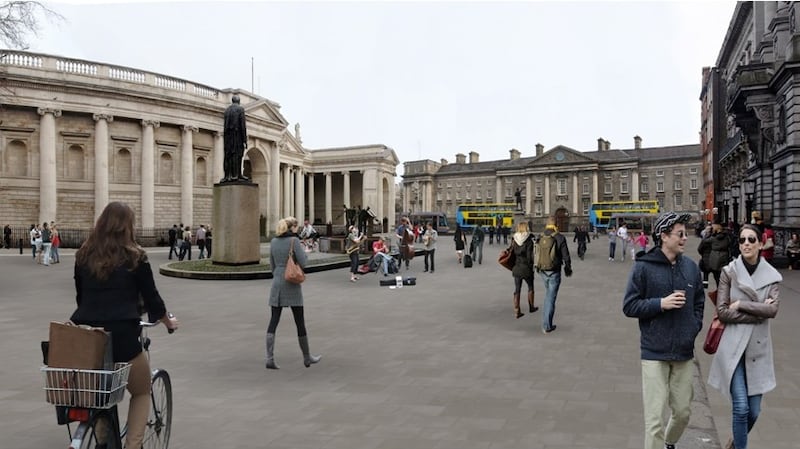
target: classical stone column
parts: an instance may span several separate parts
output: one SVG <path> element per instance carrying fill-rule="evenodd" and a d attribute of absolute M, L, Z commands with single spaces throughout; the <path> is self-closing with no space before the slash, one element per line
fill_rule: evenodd
<path fill-rule="evenodd" d="M 505 202 L 504 199 L 504 195 L 502 189 L 502 177 L 497 177 L 495 185 L 496 191 L 496 197 L 494 202 L 497 203 L 501 203 Z"/>
<path fill-rule="evenodd" d="M 631 197 L 632 201 L 639 201 L 639 174 L 637 169 L 632 169 L 631 187 L 630 185 L 631 193 Z"/>
<path fill-rule="evenodd" d="M 37 112 L 41 115 L 40 124 L 39 149 L 40 151 L 40 168 L 39 172 L 40 182 L 40 195 L 39 216 L 38 220 L 39 224 L 56 219 L 57 207 L 56 176 L 56 137 L 55 118 L 61 116 L 61 111 L 56 109 L 48 108 L 39 108 Z"/>
<path fill-rule="evenodd" d="M 591 196 L 592 200 L 592 203 L 598 202 L 599 195 L 598 192 L 598 175 L 597 171 L 594 171 L 592 175 L 592 192 Z"/>
<path fill-rule="evenodd" d="M 181 163 L 181 221 L 187 226 L 193 225 L 193 189 L 194 181 L 193 170 L 194 166 L 193 143 L 193 133 L 198 131 L 198 128 L 190 125 L 183 125 L 182 130 Z"/>
<path fill-rule="evenodd" d="M 543 214 L 545 217 L 549 217 L 551 212 L 550 209 L 550 176 L 545 174 L 544 185 L 544 207 Z"/>
<path fill-rule="evenodd" d="M 141 184 L 141 219 L 140 223 L 142 228 L 153 228 L 155 225 L 154 196 L 155 166 L 154 162 L 155 146 L 154 130 L 160 126 L 160 122 L 153 120 L 142 120 L 141 124 L 143 128 L 142 145 Z"/>
<path fill-rule="evenodd" d="M 290 195 L 291 185 L 290 168 L 288 164 L 285 164 L 282 169 L 283 183 L 283 189 L 282 216 L 286 217 L 291 215 L 291 199 Z"/>
<path fill-rule="evenodd" d="M 308 173 L 308 203 L 309 215 L 308 219 L 313 225 L 315 218 L 315 192 L 314 177 L 314 173 Z"/>
<path fill-rule="evenodd" d="M 329 172 L 324 173 L 325 177 L 325 223 L 332 223 L 332 174 Z"/>
<path fill-rule="evenodd" d="M 344 171 L 346 172 L 342 172 L 343 178 L 343 203 L 349 208 L 353 208 L 350 197 L 350 175 L 349 171 Z"/>
<path fill-rule="evenodd" d="M 295 171 L 295 216 L 301 224 L 305 218 L 304 207 L 305 209 L 304 198 L 304 175 L 303 171 L 301 167 L 297 167 Z"/>
<path fill-rule="evenodd" d="M 572 175 L 573 181 L 573 187 L 572 191 L 573 203 L 573 216 L 579 217 L 581 212 L 579 209 L 579 198 L 578 181 L 578 177 L 577 173 Z"/>
<path fill-rule="evenodd" d="M 108 123 L 113 121 L 113 116 L 105 114 L 94 114 L 93 119 L 95 120 L 94 157 L 95 180 L 94 191 L 95 202 L 94 209 L 94 220 L 96 221 L 109 201 L 109 142 Z"/>
<path fill-rule="evenodd" d="M 384 210 L 384 216 L 388 218 L 388 223 L 390 227 L 397 223 L 396 216 L 395 204 L 396 192 L 396 185 L 395 180 L 394 175 L 389 180 L 389 200 L 387 206 L 389 210 Z"/>
<path fill-rule="evenodd" d="M 270 198 L 269 202 L 270 212 L 271 227 L 269 231 L 274 232 L 278 220 L 281 219 L 280 196 L 280 152 L 278 144 L 274 144 L 272 150 L 270 165 L 270 178 L 269 182 L 270 188 L 269 194 Z"/>
<path fill-rule="evenodd" d="M 525 210 L 528 215 L 533 215 L 532 205 L 534 190 L 533 192 L 534 186 L 533 187 L 534 181 L 533 176 L 529 175 L 526 179 L 526 193 L 525 206 Z"/>
<path fill-rule="evenodd" d="M 223 133 L 219 131 L 215 131 L 213 134 L 214 138 L 213 161 L 212 175 L 213 183 L 218 183 L 224 178 L 224 138 Z"/>

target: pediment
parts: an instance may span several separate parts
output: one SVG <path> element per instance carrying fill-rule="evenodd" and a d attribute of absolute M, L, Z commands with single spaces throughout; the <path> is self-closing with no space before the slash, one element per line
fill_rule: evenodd
<path fill-rule="evenodd" d="M 558 145 L 545 152 L 531 162 L 531 165 L 570 165 L 584 163 L 595 163 L 596 161 L 585 154 L 574 149 L 562 145 Z"/>
<path fill-rule="evenodd" d="M 248 118 L 264 120 L 280 124 L 284 126 L 288 126 L 288 122 L 278 110 L 278 109 L 272 106 L 268 100 L 264 99 L 243 105 Z"/>

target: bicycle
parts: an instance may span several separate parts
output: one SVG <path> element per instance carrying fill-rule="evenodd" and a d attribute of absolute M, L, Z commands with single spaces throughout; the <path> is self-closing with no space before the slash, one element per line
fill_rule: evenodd
<path fill-rule="evenodd" d="M 56 406 L 57 421 L 59 425 L 66 425 L 71 442 L 68 449 L 122 449 L 124 439 L 127 433 L 127 425 L 120 427 L 117 405 L 123 398 L 131 365 L 127 363 L 116 363 L 113 370 L 91 370 L 41 367 L 45 377 L 45 389 L 48 402 Z M 151 405 L 142 445 L 144 449 L 167 449 L 171 428 L 173 402 L 170 375 L 163 369 L 151 368 Z M 143 350 L 150 362 L 149 348 L 151 341 L 147 334 L 147 329 L 161 324 L 141 321 L 142 331 L 140 338 Z M 74 432 L 70 424 L 78 422 Z M 170 328 L 169 333 L 175 332 Z"/>

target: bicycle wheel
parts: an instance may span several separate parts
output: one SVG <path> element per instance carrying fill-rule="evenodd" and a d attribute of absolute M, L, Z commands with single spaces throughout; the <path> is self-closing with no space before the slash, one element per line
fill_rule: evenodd
<path fill-rule="evenodd" d="M 113 443 L 114 436 L 110 426 L 111 418 L 105 413 L 97 413 L 90 421 L 79 424 L 72 436 L 70 449 L 91 449 L 100 448 L 104 449 L 118 447 Z"/>
<path fill-rule="evenodd" d="M 143 449 L 167 449 L 170 435 L 173 403 L 170 377 L 166 371 L 161 370 L 157 370 L 152 378 L 152 384 L 151 397 L 152 401 L 150 413 L 144 435 L 143 444 Z"/>

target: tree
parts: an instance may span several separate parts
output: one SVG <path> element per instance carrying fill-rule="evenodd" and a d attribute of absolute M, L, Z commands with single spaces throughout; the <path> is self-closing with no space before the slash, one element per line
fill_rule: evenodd
<path fill-rule="evenodd" d="M 23 49 L 28 49 L 28 42 L 27 38 L 31 35 L 38 35 L 40 20 L 41 16 L 51 19 L 64 20 L 61 15 L 45 6 L 42 2 L 36 1 L 5 1 L 0 3 L 0 43 L 10 48 Z"/>

